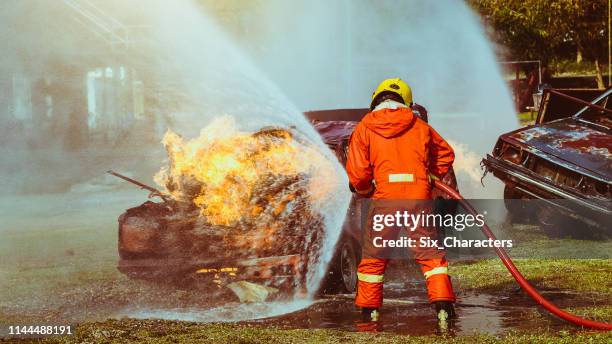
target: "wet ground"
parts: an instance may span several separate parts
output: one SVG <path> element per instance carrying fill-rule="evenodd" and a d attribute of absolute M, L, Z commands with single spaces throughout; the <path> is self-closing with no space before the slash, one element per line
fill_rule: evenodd
<path fill-rule="evenodd" d="M 0 232 L 0 324 L 67 321 L 72 324 L 127 318 L 206 322 L 229 322 L 266 327 L 272 325 L 282 328 L 329 328 L 347 331 L 377 330 L 402 334 L 426 335 L 438 332 L 432 308 L 426 301 L 425 287 L 416 267 L 391 265 L 388 272 L 389 280 L 385 284 L 385 304 L 382 310 L 380 327 L 374 328 L 361 322 L 359 310 L 353 305 L 353 295 L 328 295 L 312 300 L 243 305 L 234 300 L 226 301 L 197 290 L 183 290 L 129 279 L 117 271 L 116 217 L 123 209 L 141 203 L 145 198 L 141 191 L 129 188 L 96 190 L 89 189 L 59 196 L 25 196 L 0 199 L 1 213 L 4 222 Z M 532 333 L 539 333 L 544 329 L 552 331 L 577 329 L 534 308 L 534 303 L 520 291 L 506 288 L 478 291 L 465 286 L 465 280 L 458 279 L 456 285 L 458 296 L 457 311 L 459 316 L 451 331 L 457 335 L 480 333 L 500 334 L 513 330 L 522 330 Z M 612 304 L 610 300 L 599 296 L 548 290 L 544 295 L 563 307 L 591 307 Z M 604 296 L 608 295 L 604 284 L 601 289 Z"/>
<path fill-rule="evenodd" d="M 285 328 L 320 328 L 339 329 L 349 331 L 382 331 L 400 334 L 419 335 L 428 335 L 440 333 L 432 307 L 426 302 L 426 295 L 414 289 L 415 285 L 399 283 L 387 283 L 385 287 L 385 301 L 381 311 L 380 324 L 362 321 L 360 312 L 353 304 L 354 294 L 331 295 L 318 300 L 308 308 L 281 316 L 249 322 L 261 325 L 273 325 Z M 534 304 L 524 296 L 516 295 L 499 296 L 490 294 L 466 292 L 459 295 L 456 308 L 458 317 L 451 325 L 449 332 L 456 335 L 468 335 L 476 333 L 502 334 L 512 330 L 523 330 L 527 331 L 545 328 L 552 330 L 572 329 L 572 327 L 552 317 L 533 317 Z M 554 300 L 568 295 L 550 293 L 547 296 Z M 530 318 L 527 322 L 526 317 Z"/>
<path fill-rule="evenodd" d="M 429 335 L 441 333 L 431 305 L 427 301 L 425 286 L 416 276 L 412 276 L 410 269 L 403 276 L 402 271 L 406 266 L 392 266 L 388 274 L 393 276 L 393 280 L 385 283 L 385 298 L 379 323 L 363 322 L 358 308 L 353 304 L 354 294 L 321 295 L 312 301 L 275 302 L 260 304 L 239 304 L 234 301 L 208 308 L 203 305 L 199 307 L 177 308 L 142 308 L 138 310 L 125 310 L 115 316 L 143 319 L 158 319 L 200 322 L 235 322 L 239 324 L 290 329 L 335 329 L 352 332 L 381 331 L 406 335 Z M 578 329 L 550 315 L 540 308 L 517 287 L 506 291 L 478 292 L 457 288 L 458 299 L 456 306 L 458 318 L 450 324 L 449 330 L 443 332 L 455 335 L 466 335 L 481 334 L 502 335 L 512 331 L 520 331 L 528 333 L 538 333 L 544 329 L 553 333 L 564 330 L 571 332 Z M 593 301 L 578 293 L 558 290 L 542 290 L 542 295 L 562 307 L 585 307 L 594 306 Z M 600 304 L 610 302 L 601 299 Z"/>

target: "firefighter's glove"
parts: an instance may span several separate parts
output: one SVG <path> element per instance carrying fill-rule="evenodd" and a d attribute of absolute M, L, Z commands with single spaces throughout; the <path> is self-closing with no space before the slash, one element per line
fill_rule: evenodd
<path fill-rule="evenodd" d="M 376 190 L 375 185 L 374 183 L 371 183 L 369 188 L 363 190 L 359 190 L 355 188 L 352 184 L 349 183 L 349 188 L 351 191 L 352 192 L 357 193 L 359 196 L 368 198 L 372 196 Z"/>
<path fill-rule="evenodd" d="M 429 173 L 428 176 L 429 183 L 432 184 L 436 181 L 438 181 L 441 179 L 433 174 Z"/>

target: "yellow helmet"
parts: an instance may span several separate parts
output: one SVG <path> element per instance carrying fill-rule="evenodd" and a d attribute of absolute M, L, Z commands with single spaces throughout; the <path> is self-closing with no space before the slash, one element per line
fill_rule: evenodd
<path fill-rule="evenodd" d="M 412 102 L 412 92 L 410 86 L 405 82 L 399 78 L 393 78 L 391 79 L 387 79 L 381 82 L 373 93 L 372 97 L 372 101 L 374 101 L 378 95 L 384 92 L 390 92 L 398 94 L 403 100 L 406 105 L 410 106 Z"/>

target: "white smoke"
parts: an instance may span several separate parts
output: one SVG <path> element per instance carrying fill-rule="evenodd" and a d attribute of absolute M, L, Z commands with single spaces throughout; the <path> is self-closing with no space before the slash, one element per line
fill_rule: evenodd
<path fill-rule="evenodd" d="M 499 135 L 518 126 L 509 92 L 492 49 L 477 18 L 464 2 L 458 1 L 405 1 L 397 0 L 293 1 L 271 0 L 250 6 L 244 13 L 242 30 L 234 30 L 234 36 L 264 70 L 302 110 L 368 107 L 373 89 L 382 79 L 400 76 L 412 86 L 415 101 L 429 109 L 430 124 L 446 138 L 463 145 L 459 150 L 471 152 L 470 166 L 466 171 L 462 166 L 458 178 L 466 197 L 502 197 L 500 185 L 492 178 L 486 189 L 469 185 L 476 179 L 474 174 L 479 168 L 479 158 L 491 151 Z M 457 162 L 463 166 L 467 161 Z"/>
<path fill-rule="evenodd" d="M 474 184 L 478 172 L 474 167 L 481 156 L 490 151 L 498 135 L 516 126 L 513 108 L 494 56 L 479 24 L 465 4 L 454 1 L 283 1 L 279 0 L 244 2 L 136 0 L 62 1 L 23 0 L 0 2 L 0 40 L 5 48 L 0 58 L 0 88 L 6 89 L 24 79 L 50 85 L 55 109 L 78 107 L 79 97 L 73 96 L 85 88 L 85 76 L 90 70 L 122 66 L 134 80 L 142 81 L 147 95 L 147 109 L 167 119 L 163 124 L 188 137 L 192 137 L 214 117 L 223 114 L 235 115 L 242 130 L 254 130 L 266 125 L 293 126 L 302 138 L 319 148 L 335 165 L 334 183 L 338 191 L 323 207 L 329 234 L 321 251 L 322 259 L 308 283 L 313 291 L 322 277 L 339 235 L 349 198 L 344 171 L 302 114 L 304 110 L 368 106 L 372 89 L 384 78 L 400 76 L 413 86 L 415 101 L 429 108 L 431 124 L 445 137 L 456 143 L 460 187 Z M 74 182 L 69 178 L 98 177 L 109 167 L 108 156 L 122 157 L 112 163 L 126 163 L 130 170 L 147 170 L 143 165 L 154 163 L 150 174 L 161 165 L 162 144 L 145 143 L 139 135 L 128 135 L 129 149 L 96 145 L 67 155 L 56 147 L 61 145 L 55 136 L 39 137 L 38 148 L 30 150 L 27 139 L 15 124 L 16 110 L 9 114 L 8 97 L 4 91 L 0 96 L 0 119 L 3 125 L 0 186 L 12 187 L 17 179 L 33 192 L 40 192 L 39 184 L 51 188 L 59 181 Z M 69 3 L 89 3 L 119 22 L 128 33 L 118 45 L 97 34 L 94 25 L 68 6 Z M 33 221 L 30 211 L 47 215 L 50 205 L 76 212 L 80 195 L 70 195 L 78 199 L 70 205 L 27 198 L 20 210 L 10 211 L 16 220 L 4 225 L 23 229 Z M 116 219 L 105 215 L 95 225 L 110 229 L 116 227 Z M 116 123 L 125 119 L 110 111 L 106 114 Z M 27 112 L 20 111 L 17 120 L 27 119 Z M 61 132 L 66 132 L 64 123 L 57 126 Z M 52 113 L 57 119 L 68 114 Z M 66 225 L 58 219 L 57 228 Z M 478 195 L 479 188 L 467 196 Z"/>
<path fill-rule="evenodd" d="M 340 234 L 350 196 L 347 186 L 347 178 L 336 158 L 300 111 L 278 86 L 269 79 L 231 40 L 204 11 L 197 1 L 183 0 L 170 2 L 161 0 L 105 1 L 70 0 L 63 2 L 48 2 L 31 0 L 12 4 L 1 4 L 7 11 L 0 16 L 9 24 L 2 37 L 14 49 L 4 58 L 7 62 L 2 68 L 9 74 L 23 74 L 34 80 L 43 78 L 48 74 L 54 75 L 53 88 L 85 91 L 85 77 L 91 69 L 100 69 L 106 83 L 120 83 L 113 73 L 125 73 L 141 80 L 151 102 L 155 104 L 148 109 L 169 118 L 165 124 L 178 133 L 189 138 L 196 136 L 200 130 L 218 116 L 228 114 L 234 117 L 239 130 L 258 130 L 266 126 L 290 127 L 297 137 L 322 153 L 330 163 L 331 170 L 325 186 L 336 189 L 317 206 L 325 219 L 326 235 L 319 252 L 309 253 L 320 257 L 318 264 L 311 266 L 308 274 L 307 286 L 312 297 L 320 283 Z M 109 26 L 122 28 L 108 37 L 97 37 L 98 23 L 82 15 L 81 10 L 94 12 L 103 19 L 109 17 Z M 56 123 L 68 117 L 58 111 L 60 102 L 79 102 L 79 93 L 66 91 L 53 96 Z M 129 151 L 149 150 L 164 152 L 163 145 L 135 140 Z M 124 121 L 124 116 L 110 112 L 100 113 L 98 118 L 111 117 L 113 123 Z M 47 169 L 45 173 L 68 173 L 74 166 L 60 165 L 52 169 Z M 30 61 L 22 61 L 19 56 L 23 51 L 32 55 Z M 109 154 L 124 156 L 126 149 L 111 150 Z M 50 32 L 45 32 L 37 20 L 42 18 Z M 37 32 L 47 38 L 49 44 L 37 38 Z M 101 173 L 111 166 L 96 166 Z M 20 36 L 18 26 L 28 27 Z M 62 79 L 66 73 L 74 77 Z M 65 133 L 65 125 L 57 125 L 61 129 Z M 45 18 L 45 13 L 54 14 Z M 73 109 L 66 105 L 62 109 Z M 159 158 L 158 167 L 163 164 Z"/>

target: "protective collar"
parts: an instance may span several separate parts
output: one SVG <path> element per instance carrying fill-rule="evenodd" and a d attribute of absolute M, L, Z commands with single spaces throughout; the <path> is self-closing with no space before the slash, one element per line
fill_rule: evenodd
<path fill-rule="evenodd" d="M 389 99 L 387 99 L 379 104 L 374 108 L 373 112 L 376 111 L 384 109 L 392 109 L 405 108 L 409 108 L 406 105 L 396 101 Z"/>

